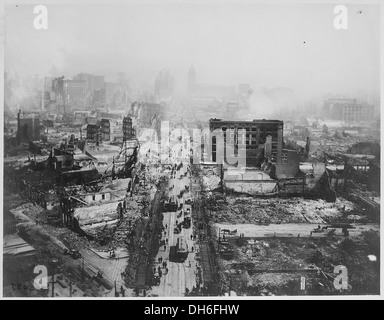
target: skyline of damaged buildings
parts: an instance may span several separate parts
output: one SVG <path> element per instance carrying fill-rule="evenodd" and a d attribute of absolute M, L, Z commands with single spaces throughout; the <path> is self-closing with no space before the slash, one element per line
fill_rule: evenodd
<path fill-rule="evenodd" d="M 48 5 L 7 5 L 4 12 L 4 72 L 3 245 L 3 295 L 7 297 L 128 297 L 339 296 L 378 295 L 382 292 L 380 267 L 381 149 L 380 10 L 376 4 L 267 4 L 191 3 L 152 4 Z M 47 281 L 36 282 L 36 266 Z"/>
<path fill-rule="evenodd" d="M 294 294 L 298 292 L 284 289 L 285 281 L 297 281 L 287 270 L 316 264 L 288 257 L 272 264 L 267 252 L 275 249 L 261 241 L 275 242 L 277 256 L 289 251 L 284 249 L 286 238 L 294 238 L 316 248 L 322 246 L 316 239 L 327 239 L 335 247 L 341 237 L 362 237 L 363 232 L 371 232 L 380 220 L 380 125 L 377 106 L 357 99 L 325 96 L 310 113 L 302 106 L 291 109 L 290 104 L 279 97 L 289 97 L 291 90 L 287 88 L 254 88 L 250 84 L 226 85 L 200 83 L 196 69 L 192 65 L 185 76 L 187 92 L 180 94 L 175 90 L 176 79 L 169 70 L 161 70 L 154 79 L 151 90 L 134 92 L 124 74 L 119 73 L 116 82 L 105 82 L 104 76 L 80 73 L 69 79 L 62 76 L 46 79 L 44 92 L 36 91 L 35 103 L 9 106 L 5 114 L 4 133 L 4 170 L 6 225 L 5 275 L 9 279 L 3 284 L 7 295 L 24 295 L 10 290 L 14 281 L 31 282 L 30 268 L 38 262 L 49 263 L 52 256 L 63 259 L 61 277 L 76 284 L 83 296 L 101 296 L 106 294 L 149 295 L 226 295 L 229 290 L 232 294 L 263 295 L 266 287 L 272 293 Z M 259 257 L 266 264 L 264 268 L 288 274 L 283 282 L 258 279 L 256 271 Z M 255 116 L 254 110 L 260 97 L 276 103 L 284 112 L 272 112 L 269 118 Z M 168 252 L 166 241 L 170 240 L 168 262 L 172 268 L 158 266 L 154 261 Z M 309 292 L 313 294 L 338 293 L 313 286 Z M 188 271 L 175 266 L 186 261 L 193 267 L 193 274 Z M 376 292 L 375 287 L 362 289 L 357 286 L 354 293 Z M 327 270 L 332 263 L 318 262 L 316 268 Z M 361 224 L 362 233 L 355 233 L 353 224 Z M 232 274 L 248 274 L 247 281 Z M 20 261 L 18 269 L 12 270 L 13 261 Z M 313 107 L 313 101 L 306 101 L 303 106 Z M 329 246 L 324 245 L 321 252 L 325 256 Z M 84 274 L 88 281 L 88 287 L 82 285 Z M 47 248 L 46 242 L 55 243 L 56 247 Z M 180 277 L 185 277 L 185 283 L 178 285 Z M 102 289 L 91 286 L 95 282 L 101 285 Z M 119 294 L 115 280 L 123 289 Z M 63 258 L 64 252 L 74 259 Z M 170 278 L 163 276 L 170 271 Z"/>
<path fill-rule="evenodd" d="M 148 95 L 142 96 L 143 101 L 131 101 L 128 97 L 130 93 L 129 82 L 121 72 L 118 77 L 118 81 L 112 85 L 104 81 L 104 76 L 80 73 L 69 80 L 62 77 L 46 79 L 45 83 L 44 100 L 41 110 L 18 111 L 16 129 L 10 113 L 6 118 L 6 144 L 15 147 L 22 143 L 44 139 L 54 123 L 74 123 L 78 128 L 73 134 L 77 141 L 85 141 L 85 145 L 81 148 L 83 153 L 98 149 L 101 144 L 106 143 L 116 144 L 127 140 L 138 139 L 144 128 L 155 128 L 160 135 L 161 120 L 178 116 L 176 103 L 189 104 L 194 111 L 195 119 L 187 130 L 192 133 L 193 126 L 209 128 L 211 132 L 219 130 L 225 146 L 235 144 L 235 154 L 239 144 L 245 146 L 246 162 L 242 161 L 250 175 L 252 170 L 261 171 L 260 179 L 250 178 L 251 181 L 268 179 L 284 181 L 283 186 L 289 185 L 289 180 L 301 181 L 303 191 L 305 183 L 303 170 L 299 169 L 306 163 L 320 162 L 329 168 L 333 160 L 324 161 L 324 157 L 333 157 L 332 152 L 327 152 L 334 147 L 344 149 L 343 160 L 338 159 L 338 166 L 344 166 L 354 158 L 346 153 L 352 146 L 348 139 L 355 143 L 365 142 L 364 136 L 370 136 L 367 143 L 375 143 L 379 136 L 379 128 L 377 124 L 377 107 L 356 99 L 334 98 L 324 99 L 323 105 L 313 117 L 307 117 L 303 114 L 299 117 L 277 120 L 256 119 L 251 121 L 242 120 L 249 109 L 252 94 L 257 90 L 251 89 L 250 84 L 239 84 L 237 92 L 234 86 L 227 86 L 199 84 L 195 69 L 192 65 L 188 72 L 187 81 L 188 94 L 180 98 L 174 94 L 174 78 L 169 71 L 161 71 L 154 82 L 153 91 L 157 97 L 168 98 L 174 96 L 173 100 L 156 103 L 146 101 Z M 201 120 L 198 112 L 207 113 L 217 109 L 209 103 L 216 103 L 221 112 L 214 112 L 221 117 Z M 212 157 L 210 161 L 216 162 L 216 152 L 226 152 L 226 148 L 220 151 L 212 137 Z M 234 174 L 226 173 L 226 179 L 249 180 L 245 175 L 236 178 Z M 100 100 L 100 90 L 106 90 L 113 87 L 117 88 L 114 93 L 106 93 Z M 324 169 L 323 173 L 327 171 L 340 174 L 340 167 L 336 170 Z"/>

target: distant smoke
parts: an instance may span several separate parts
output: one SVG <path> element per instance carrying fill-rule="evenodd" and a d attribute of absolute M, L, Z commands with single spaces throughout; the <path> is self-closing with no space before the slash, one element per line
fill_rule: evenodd
<path fill-rule="evenodd" d="M 43 80 L 37 76 L 29 76 L 21 78 L 15 73 L 5 73 L 5 91 L 4 99 L 5 107 L 6 111 L 14 112 L 20 108 L 23 109 L 34 109 L 38 106 L 39 102 L 38 91 L 41 91 L 43 88 Z"/>
<path fill-rule="evenodd" d="M 297 102 L 297 98 L 292 90 L 288 88 L 260 88 L 255 90 L 250 97 L 250 103 L 249 112 L 247 115 L 247 119 L 256 119 L 269 118 L 273 114 L 285 109 L 294 107 Z"/>

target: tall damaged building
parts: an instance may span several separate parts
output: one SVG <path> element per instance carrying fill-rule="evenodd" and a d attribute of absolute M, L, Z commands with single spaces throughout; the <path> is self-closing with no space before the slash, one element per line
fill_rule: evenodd
<path fill-rule="evenodd" d="M 245 154 L 246 158 L 240 163 L 245 163 L 247 168 L 260 168 L 267 172 L 272 178 L 286 178 L 295 177 L 299 172 L 299 161 L 300 157 L 297 151 L 285 148 L 283 140 L 283 121 L 273 120 L 232 121 L 217 119 L 211 119 L 209 123 L 210 132 L 215 133 L 212 138 L 212 161 L 216 162 L 218 153 L 216 139 L 216 133 L 218 133 L 224 142 L 225 153 L 228 146 L 234 146 L 235 152 L 241 146 L 245 148 L 246 152 Z"/>

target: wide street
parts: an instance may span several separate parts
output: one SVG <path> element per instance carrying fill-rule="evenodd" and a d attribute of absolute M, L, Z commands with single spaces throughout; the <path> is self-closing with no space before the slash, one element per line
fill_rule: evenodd
<path fill-rule="evenodd" d="M 198 247 L 193 238 L 193 219 L 190 228 L 186 228 L 182 227 L 180 233 L 175 233 L 174 230 L 178 223 L 180 223 L 184 220 L 188 207 L 191 213 L 187 215 L 191 217 L 192 205 L 184 203 L 190 196 L 190 192 L 186 191 L 186 187 L 189 188 L 190 184 L 190 176 L 187 163 L 183 163 L 181 168 L 172 172 L 172 176 L 169 180 L 168 187 L 168 197 L 173 197 L 173 199 L 178 201 L 178 210 L 175 212 L 163 212 L 163 230 L 161 239 L 167 244 L 160 246 L 159 251 L 155 259 L 156 263 L 154 275 L 161 276 L 159 286 L 153 286 L 147 295 L 158 296 L 174 296 L 179 297 L 184 296 L 187 290 L 191 291 L 196 284 L 197 264 L 195 260 L 196 251 L 198 251 Z M 184 238 L 189 255 L 184 262 L 170 262 L 170 248 L 177 245 L 178 239 Z M 178 197 L 182 191 L 183 193 L 181 198 Z M 166 267 L 163 267 L 163 262 L 166 262 Z M 183 204 L 180 210 L 180 204 Z M 161 271 L 159 272 L 159 266 Z"/>

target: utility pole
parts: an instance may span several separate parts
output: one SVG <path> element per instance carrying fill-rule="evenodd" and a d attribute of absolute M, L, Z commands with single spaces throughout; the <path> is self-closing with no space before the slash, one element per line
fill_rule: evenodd
<path fill-rule="evenodd" d="M 116 280 L 114 281 L 115 291 L 115 297 L 119 297 L 119 292 L 118 294 L 117 289 Z"/>
<path fill-rule="evenodd" d="M 84 263 L 84 257 L 82 260 L 82 283 L 84 283 L 85 279 Z"/>
<path fill-rule="evenodd" d="M 54 286 L 55 280 L 54 282 L 55 270 L 55 266 L 58 262 L 58 259 L 57 258 L 53 258 L 51 261 L 52 267 L 52 297 L 54 297 Z"/>
<path fill-rule="evenodd" d="M 54 267 L 52 267 L 52 271 L 53 269 L 52 274 L 52 297 L 54 297 Z"/>

